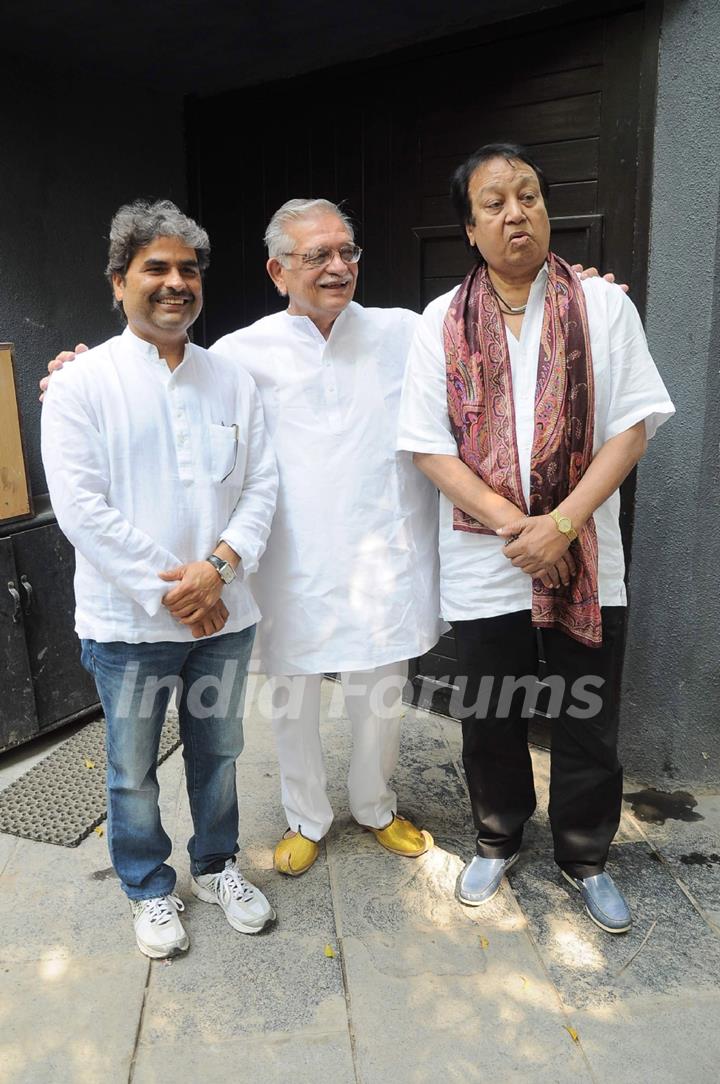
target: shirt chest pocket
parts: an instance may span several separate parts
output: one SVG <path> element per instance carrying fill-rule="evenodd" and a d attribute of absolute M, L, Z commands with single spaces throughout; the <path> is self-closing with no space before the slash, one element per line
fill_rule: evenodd
<path fill-rule="evenodd" d="M 245 441 L 237 425 L 225 425 L 212 423 L 209 427 L 210 475 L 213 482 L 220 484 L 232 484 L 243 477 L 246 454 Z"/>

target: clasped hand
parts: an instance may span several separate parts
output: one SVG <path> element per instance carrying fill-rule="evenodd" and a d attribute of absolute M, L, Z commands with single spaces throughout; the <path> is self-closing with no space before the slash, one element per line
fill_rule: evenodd
<path fill-rule="evenodd" d="M 208 561 L 196 561 L 159 573 L 164 582 L 178 582 L 163 598 L 163 603 L 175 619 L 184 624 L 189 626 L 194 638 L 211 635 L 222 630 L 228 618 L 228 611 L 221 598 L 223 583 L 214 567 Z"/>
<path fill-rule="evenodd" d="M 523 518 L 499 529 L 497 533 L 500 537 L 508 539 L 504 549 L 505 556 L 517 567 L 530 576 L 539 578 L 546 587 L 568 586 L 576 571 L 575 561 L 569 551 L 570 541 L 559 531 L 550 514 Z"/>

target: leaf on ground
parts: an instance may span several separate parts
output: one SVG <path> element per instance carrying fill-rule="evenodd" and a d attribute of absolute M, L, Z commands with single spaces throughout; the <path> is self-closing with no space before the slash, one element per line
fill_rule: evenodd
<path fill-rule="evenodd" d="M 335 958 L 336 954 L 332 946 L 328 943 L 325 947 L 324 952 L 325 956 L 329 958 Z"/>
<path fill-rule="evenodd" d="M 95 762 L 88 758 L 85 758 L 84 763 L 86 769 L 90 770 L 95 768 Z"/>
<path fill-rule="evenodd" d="M 578 1033 L 574 1027 L 566 1025 L 564 1025 L 565 1029 L 568 1033 L 573 1041 L 573 1042 L 578 1043 L 579 1041 L 579 1037 Z"/>
<path fill-rule="evenodd" d="M 480 936 L 480 946 L 482 949 L 486 949 L 489 947 L 489 943 L 488 939 L 484 936 Z"/>

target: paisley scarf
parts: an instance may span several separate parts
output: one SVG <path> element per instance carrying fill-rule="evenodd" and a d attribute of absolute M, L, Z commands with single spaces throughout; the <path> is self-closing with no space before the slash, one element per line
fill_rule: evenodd
<path fill-rule="evenodd" d="M 594 425 L 594 379 L 585 299 L 580 282 L 567 263 L 550 253 L 547 258 L 548 276 L 538 362 L 532 451 L 529 511 L 523 494 L 516 433 L 511 368 L 504 320 L 484 263 L 469 272 L 453 298 L 443 324 L 449 420 L 462 462 L 496 492 L 509 500 L 527 515 L 548 514 L 573 490 L 592 461 Z M 532 622 L 535 627 L 559 629 L 589 647 L 602 644 L 601 614 L 598 597 L 598 548 L 594 519 L 590 518 L 570 547 L 578 570 L 568 586 L 548 590 L 537 577 L 532 580 Z M 456 506 L 453 511 L 453 529 L 484 534 L 495 534 Z"/>

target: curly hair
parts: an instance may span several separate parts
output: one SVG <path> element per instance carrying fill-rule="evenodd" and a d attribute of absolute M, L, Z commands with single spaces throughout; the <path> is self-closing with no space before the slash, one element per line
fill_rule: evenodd
<path fill-rule="evenodd" d="M 192 219 L 182 213 L 171 200 L 159 200 L 154 203 L 139 199 L 120 207 L 111 221 L 109 241 L 108 261 L 105 274 L 112 286 L 112 276 L 116 274 L 124 279 L 130 264 L 139 250 L 147 246 L 157 237 L 171 237 L 179 239 L 186 246 L 195 250 L 200 271 L 204 272 L 210 264 L 210 244 L 207 232 Z M 121 305 L 115 300 L 115 307 L 121 309 Z"/>

